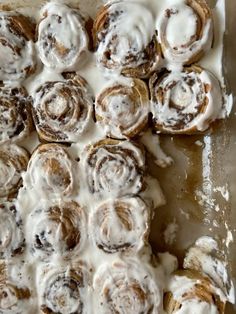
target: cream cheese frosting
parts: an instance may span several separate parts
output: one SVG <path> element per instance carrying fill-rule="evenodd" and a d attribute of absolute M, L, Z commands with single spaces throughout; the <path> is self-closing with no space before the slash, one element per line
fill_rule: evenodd
<path fill-rule="evenodd" d="M 8 260 L 7 281 L 1 282 L 0 291 L 7 294 L 7 298 L 0 298 L 0 312 L 7 313 L 97 313 L 164 313 L 162 301 L 171 274 L 177 267 L 176 258 L 167 254 L 154 258 L 148 239 L 151 220 L 157 208 L 166 202 L 158 181 L 149 174 L 146 167 L 145 145 L 159 167 L 167 167 L 174 161 L 161 150 L 158 136 L 143 128 L 138 139 L 144 145 L 136 145 L 137 141 L 119 140 L 123 137 L 119 124 L 115 131 L 118 141 L 106 139 L 106 135 L 111 133 L 112 124 L 104 125 L 92 117 L 94 102 L 104 90 L 119 84 L 131 90 L 133 86 L 133 79 L 120 76 L 121 68 L 126 62 L 127 52 L 133 54 L 139 67 L 145 63 L 143 51 L 154 38 L 161 42 L 162 19 L 167 9 L 174 7 L 176 11 L 165 32 L 169 45 L 180 47 L 191 39 L 197 31 L 197 16 L 184 0 L 138 0 L 134 1 L 114 1 L 107 13 L 111 13 L 111 7 L 120 13 L 118 19 L 111 21 L 106 39 L 100 42 L 96 53 L 87 51 L 89 39 L 85 29 L 86 16 L 67 6 L 67 1 L 53 1 L 36 10 L 30 8 L 20 9 L 21 13 L 32 17 L 38 24 L 38 42 L 28 41 L 22 49 L 23 61 L 17 61 L 17 71 L 26 65 L 33 64 L 32 71 L 35 66 L 35 50 L 39 55 L 36 72 L 22 83 L 32 97 L 34 108 L 45 104 L 58 132 L 63 132 L 60 121 L 63 116 L 66 126 L 76 125 L 75 116 L 58 95 L 66 80 L 63 71 L 77 70 L 90 86 L 88 95 L 80 94 L 81 98 L 87 98 L 88 108 L 84 122 L 75 131 L 64 130 L 68 140 L 58 140 L 58 144 L 40 144 L 35 132 L 28 140 L 20 141 L 32 154 L 28 164 L 29 156 L 24 149 L 13 144 L 10 149 L 16 157 L 21 153 L 27 164 L 19 165 L 0 157 L 0 197 L 4 196 L 4 204 L 0 209 L 1 224 L 0 239 L 0 256 Z M 199 75 L 204 84 L 214 86 L 205 93 L 209 102 L 206 112 L 196 122 L 198 131 L 204 131 L 209 125 L 209 120 L 216 120 L 223 112 L 221 87 L 225 86 L 220 72 L 222 51 L 221 44 L 211 50 L 212 22 L 208 19 L 201 39 L 194 47 L 194 52 L 200 49 L 215 51 L 214 67 L 210 69 L 213 75 L 207 71 L 209 62 L 199 61 L 205 68 Z M 164 67 L 171 72 L 175 79 L 182 75 L 183 65 L 189 57 L 189 51 L 176 57 L 172 49 L 167 49 L 164 58 L 157 54 L 150 71 L 159 70 Z M 118 113 L 128 125 L 130 120 L 124 108 L 129 101 L 124 95 L 108 100 L 112 107 L 108 120 Z M 110 71 L 97 65 L 102 59 L 107 48 L 116 35 L 119 39 L 114 56 L 109 62 L 115 63 L 116 71 Z M 184 306 L 176 313 L 185 314 L 191 309 L 197 309 L 199 313 L 218 313 L 214 305 L 192 300 L 185 302 Z M 9 205 L 5 201 L 6 191 L 20 188 L 15 204 L 16 212 L 9 210 Z M 145 98 L 145 105 L 137 110 L 137 119 L 151 112 L 155 114 L 152 103 Z M 190 96 L 175 90 L 171 97 L 176 103 L 183 97 L 188 105 Z M 182 39 L 178 35 L 183 26 L 183 18 L 190 21 Z M 28 75 L 24 71 L 13 76 L 21 81 Z M 48 84 L 55 89 L 47 95 L 42 87 Z M 5 54 L 4 64 L 12 61 L 12 56 Z M 214 265 L 202 253 L 201 261 Z M 192 111 L 195 103 L 190 102 L 185 111 Z M 177 295 L 178 287 L 173 282 L 171 288 Z M 188 256 L 199 254 L 197 249 L 193 249 Z M 44 42 L 53 37 L 51 47 Z M 226 283 L 224 280 L 218 291 L 223 290 Z M 72 143 L 68 145 L 60 145 L 61 141 Z M 86 9 L 86 1 L 80 6 Z M 27 297 L 23 297 L 22 291 L 26 292 Z M 202 267 L 205 273 L 210 269 Z M 48 103 L 51 97 L 55 102 Z M 71 123 L 66 119 L 72 117 Z M 69 110 L 70 115 L 64 115 Z"/>

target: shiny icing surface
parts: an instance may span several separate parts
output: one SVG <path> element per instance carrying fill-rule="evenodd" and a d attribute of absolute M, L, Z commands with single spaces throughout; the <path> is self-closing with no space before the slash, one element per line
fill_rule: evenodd
<path fill-rule="evenodd" d="M 31 98 L 24 97 L 32 104 L 32 114 L 38 137 L 34 131 L 31 137 L 18 143 L 30 151 L 30 159 L 26 150 L 15 144 L 0 145 L 0 180 L 0 255 L 3 262 L 0 267 L 0 313 L 50 313 L 75 314 L 84 313 L 151 314 L 164 313 L 163 295 L 169 288 L 182 295 L 193 282 L 184 277 L 178 287 L 172 284 L 172 272 L 178 268 L 176 258 L 167 253 L 154 257 L 148 240 L 151 220 L 157 208 L 166 202 L 158 181 L 150 175 L 146 161 L 147 150 L 159 167 L 168 167 L 174 161 L 161 150 L 158 136 L 147 129 L 149 125 L 148 113 L 158 116 L 162 123 L 167 114 L 175 125 L 181 116 L 168 107 L 168 103 L 174 103 L 185 113 L 193 115 L 200 100 L 208 102 L 205 111 L 192 120 L 186 128 L 195 127 L 199 132 L 207 129 L 212 121 L 224 115 L 224 106 L 222 98 L 224 82 L 217 72 L 220 58 L 212 76 L 205 65 L 201 73 L 191 73 L 190 81 L 197 77 L 198 85 L 178 83 L 164 99 L 164 110 L 157 111 L 157 104 L 150 100 L 148 84 L 139 78 L 149 78 L 165 67 L 171 74 L 161 86 L 164 90 L 172 79 L 180 82 L 185 74 L 184 65 L 191 56 L 182 48 L 197 36 L 199 15 L 183 0 L 166 0 L 164 4 L 153 0 L 138 1 L 108 1 L 105 14 L 109 17 L 109 23 L 97 36 L 98 43 L 96 52 L 89 51 L 89 38 L 86 25 L 86 16 L 76 7 L 68 6 L 62 1 L 52 1 L 37 9 L 27 8 L 21 10 L 22 14 L 29 15 L 37 25 L 36 43 L 28 39 L 24 44 L 12 34 L 12 40 L 17 42 L 22 50 L 20 62 L 18 57 L 13 61 L 17 67 L 10 81 L 21 80 Z M 0 129 L 3 141 L 12 136 L 20 123 L 12 103 L 13 109 L 0 109 L 7 123 L 1 122 Z M 214 305 L 194 299 L 186 302 L 178 313 L 187 314 L 190 308 L 197 313 L 219 313 Z M 193 53 L 210 50 L 212 31 L 211 17 L 207 17 L 202 36 L 193 47 Z M 235 302 L 227 290 L 232 283 L 215 276 L 213 290 L 224 301 Z M 226 266 L 219 261 L 213 264 L 207 253 L 201 253 L 201 260 L 209 261 L 209 265 L 218 265 L 224 277 Z M 169 8 L 176 11 L 163 32 L 162 18 Z M 168 40 L 169 47 L 161 58 L 160 47 L 164 34 Z M 214 266 L 203 269 L 196 269 L 210 277 L 214 275 Z M 183 27 L 182 18 L 189 20 L 189 28 L 184 31 L 182 39 L 178 35 Z M 9 77 L 0 67 L 0 75 L 7 85 Z M 4 64 L 12 62 L 11 55 L 4 52 Z M 173 46 L 180 48 L 180 56 L 173 55 Z M 29 63 L 33 65 L 29 72 L 22 70 Z M 147 66 L 147 55 L 152 57 L 153 50 L 155 56 Z M 0 24 L 4 22 L 5 13 L 1 13 Z M 8 29 L 3 33 L 7 38 L 11 37 Z M 78 71 L 75 75 L 64 71 Z M 37 69 L 34 63 L 37 54 Z M 108 58 L 107 49 L 111 52 Z"/>

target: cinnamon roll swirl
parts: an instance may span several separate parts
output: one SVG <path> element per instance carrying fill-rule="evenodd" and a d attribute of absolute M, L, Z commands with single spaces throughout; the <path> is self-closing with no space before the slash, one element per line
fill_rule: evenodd
<path fill-rule="evenodd" d="M 23 286 L 17 282 L 15 282 L 8 276 L 5 264 L 3 261 L 0 261 L 0 313 L 5 314 L 19 314 L 23 313 L 28 314 L 34 313 L 34 310 L 31 304 L 30 305 L 31 292 L 28 287 Z"/>
<path fill-rule="evenodd" d="M 0 63 L 0 81 L 10 81 L 23 80 L 35 71 L 36 65 L 35 59 L 34 42 L 34 27 L 29 19 L 22 15 L 17 13 L 8 11 L 6 12 L 0 10 L 0 56 L 1 54 Z"/>
<path fill-rule="evenodd" d="M 54 144 L 45 144 L 39 146 L 34 152 L 30 159 L 28 167 L 27 172 L 31 186 L 40 191 L 46 193 L 52 193 L 56 195 L 63 195 L 68 196 L 73 193 L 74 183 L 74 176 L 72 170 L 72 160 L 68 154 L 66 150 L 62 145 Z"/>
<path fill-rule="evenodd" d="M 190 269 L 203 274 L 211 279 L 216 287 L 221 290 L 227 300 L 232 303 L 235 303 L 234 286 L 233 282 L 230 278 L 228 270 L 228 266 L 226 262 L 222 257 L 222 252 L 220 252 L 218 246 L 217 242 L 213 239 L 209 237 L 203 237 L 198 239 L 194 245 L 188 250 L 184 259 L 183 267 L 186 269 Z"/>
<path fill-rule="evenodd" d="M 43 17 L 38 26 L 38 44 L 39 56 L 44 65 L 48 67 L 62 72 L 75 70 L 84 58 L 87 50 L 88 42 L 88 37 L 86 32 L 83 18 L 80 14 L 79 10 L 73 9 L 64 4 L 53 1 L 45 5 L 42 10 Z"/>
<path fill-rule="evenodd" d="M 29 98 L 27 92 L 24 88 L 11 88 L 7 86 L 4 86 L 0 88 L 0 144 L 2 144 L 10 141 L 12 142 L 16 142 L 25 138 L 29 134 L 32 129 L 32 122 Z"/>
<path fill-rule="evenodd" d="M 224 314 L 225 312 L 225 300 L 222 300 L 216 288 L 209 278 L 204 276 L 197 272 L 193 270 L 184 270 L 175 272 L 169 284 L 170 291 L 167 292 L 164 297 L 164 307 L 167 314 L 177 313 L 179 314 L 190 313 L 194 313 L 201 314 L 205 313 Z"/>
<path fill-rule="evenodd" d="M 160 131 L 165 133 L 180 134 L 190 134 L 205 131 L 214 120 L 218 119 L 223 105 L 223 100 L 222 91 L 218 80 L 209 72 L 197 66 L 191 66 L 193 67 L 186 68 L 181 72 L 176 71 L 170 72 L 166 72 L 159 77 L 157 73 L 153 75 L 150 81 L 153 121 L 155 128 Z"/>
<path fill-rule="evenodd" d="M 92 233 L 93 240 L 97 247 L 107 253 L 111 253 L 128 250 L 137 251 L 143 247 L 148 241 L 150 217 L 150 212 L 145 203 L 139 197 L 126 197 L 119 199 L 106 201 L 97 208 L 92 214 L 90 224 L 90 229 Z"/>
<path fill-rule="evenodd" d="M 150 314 L 159 313 L 162 302 L 162 293 L 158 285 L 158 283 L 154 275 L 142 264 L 134 260 L 129 262 L 117 261 L 110 264 L 102 264 L 95 274 L 93 286 L 98 297 L 98 313 L 102 313 L 111 314 L 115 313 L 119 314 L 123 313 L 130 314 L 136 313 L 137 314 Z"/>
<path fill-rule="evenodd" d="M 96 117 L 99 122 L 106 129 L 106 134 L 110 137 L 119 139 L 136 137 L 147 126 L 149 109 L 149 91 L 144 81 L 138 79 L 134 79 L 126 84 L 122 83 L 118 83 L 104 89 L 97 98 L 95 103 Z"/>
<path fill-rule="evenodd" d="M 0 198 L 10 198 L 14 197 L 22 183 L 22 173 L 26 170 L 29 159 L 29 155 L 26 150 L 14 144 L 10 145 L 4 145 L 0 147 Z"/>
<path fill-rule="evenodd" d="M 85 309 L 88 305 L 87 303 L 88 301 L 86 296 L 88 289 L 89 283 L 89 279 L 88 272 L 85 265 L 81 263 L 77 263 L 76 265 L 68 266 L 64 268 L 62 267 L 54 268 L 45 273 L 43 278 L 40 283 L 40 289 L 41 293 L 40 300 L 41 306 L 40 304 L 41 313 L 49 314 L 78 314 L 87 313 Z"/>
<path fill-rule="evenodd" d="M 86 217 L 83 210 L 76 202 L 72 201 L 68 202 L 58 201 L 50 204 L 46 203 L 38 209 L 31 213 L 28 220 L 27 226 L 29 237 L 30 246 L 33 254 L 37 257 L 44 260 L 51 257 L 53 253 L 66 258 L 76 254 L 80 254 L 86 240 Z"/>
<path fill-rule="evenodd" d="M 204 54 L 207 51 L 211 48 L 213 40 L 213 23 L 211 11 L 205 0 L 185 0 L 185 3 L 177 4 L 172 7 L 166 9 L 160 21 L 160 24 L 158 30 L 159 38 L 164 56 L 169 62 L 184 64 L 190 64 L 199 60 Z"/>
<path fill-rule="evenodd" d="M 114 197 L 138 193 L 144 187 L 143 180 L 145 164 L 145 160 L 143 152 L 137 145 L 128 141 L 121 141 L 109 139 L 104 139 L 92 145 L 87 148 L 87 154 L 85 155 L 84 168 L 86 170 L 87 180 L 90 192 L 98 195 L 101 197 L 111 195 Z"/>
<path fill-rule="evenodd" d="M 81 136 L 87 129 L 92 116 L 93 106 L 93 102 L 89 92 L 87 84 L 83 78 L 78 75 L 74 75 L 69 73 L 64 74 L 65 81 L 47 82 L 38 88 L 34 96 L 33 109 L 33 117 L 39 137 L 43 140 L 51 142 L 77 142 Z"/>
<path fill-rule="evenodd" d="M 24 235 L 22 228 L 22 221 L 18 212 L 15 205 L 11 203 L 5 202 L 0 204 L 0 257 L 8 259 L 13 256 L 14 256 L 23 252 L 25 246 L 25 242 Z"/>
<path fill-rule="evenodd" d="M 156 69 L 159 63 L 160 57 L 160 50 L 155 33 L 154 19 L 151 13 L 144 4 L 135 2 L 121 1 L 115 1 L 104 6 L 98 13 L 94 23 L 94 27 L 93 31 L 95 46 L 97 53 L 97 63 L 102 66 L 110 70 L 117 71 L 126 76 L 144 78 L 148 77 L 152 71 Z"/>

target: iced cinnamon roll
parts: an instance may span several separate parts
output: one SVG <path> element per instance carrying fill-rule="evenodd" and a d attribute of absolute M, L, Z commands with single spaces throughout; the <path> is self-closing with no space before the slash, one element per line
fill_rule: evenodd
<path fill-rule="evenodd" d="M 0 81 L 10 81 L 23 80 L 35 71 L 36 65 L 35 59 L 34 40 L 34 34 L 35 30 L 33 25 L 29 19 L 22 15 L 17 13 L 8 11 L 6 12 L 0 10 L 0 56 L 1 54 L 0 63 Z"/>
<path fill-rule="evenodd" d="M 22 173 L 26 170 L 29 159 L 29 155 L 26 150 L 14 144 L 9 145 L 4 145 L 0 147 L 0 198 L 11 198 L 15 196 L 22 182 Z"/>
<path fill-rule="evenodd" d="M 31 110 L 30 108 L 31 104 L 29 100 L 28 94 L 24 88 L 13 88 L 6 86 L 2 86 L 4 87 L 0 87 L 0 140 L 0 144 L 8 142 L 17 142 L 27 137 L 32 129 L 32 125 Z"/>
<path fill-rule="evenodd" d="M 96 117 L 100 124 L 105 128 L 107 136 L 119 139 L 136 137 L 136 135 L 140 134 L 147 125 L 149 108 L 149 91 L 144 81 L 137 79 L 130 81 L 128 79 L 127 83 L 117 83 L 104 89 L 97 97 L 95 105 Z"/>
<path fill-rule="evenodd" d="M 197 66 L 192 66 L 181 71 L 165 72 L 159 76 L 156 72 L 150 80 L 151 99 L 152 105 L 153 123 L 156 129 L 164 133 L 181 134 L 190 134 L 205 131 L 210 125 L 214 121 L 220 116 L 223 104 L 223 100 L 222 91 L 219 82 L 215 76 L 209 72 Z"/>
<path fill-rule="evenodd" d="M 186 269 L 190 269 L 201 273 L 210 278 L 214 283 L 218 290 L 222 292 L 225 298 L 230 302 L 234 304 L 235 303 L 235 299 L 234 284 L 231 279 L 229 273 L 229 265 L 222 256 L 222 253 L 218 246 L 217 242 L 213 239 L 209 237 L 200 237 L 192 247 L 188 250 L 184 259 L 183 267 Z"/>
<path fill-rule="evenodd" d="M 44 194 L 51 193 L 55 195 L 63 195 L 68 196 L 72 194 L 74 186 L 73 164 L 71 158 L 67 152 L 64 146 L 56 144 L 45 144 L 39 146 L 34 152 L 29 162 L 27 172 L 31 186 L 40 191 L 46 193 Z"/>
<path fill-rule="evenodd" d="M 168 8 L 164 11 L 159 23 L 158 28 L 159 39 L 164 56 L 167 60 L 173 63 L 186 64 L 190 64 L 197 61 L 211 48 L 213 40 L 213 23 L 211 11 L 205 0 L 186 0 L 182 3 L 173 5 L 174 6 Z"/>
<path fill-rule="evenodd" d="M 29 239 L 30 250 L 33 254 L 35 256 L 41 259 L 45 260 L 49 258 L 51 259 L 53 254 L 65 258 L 71 257 L 73 255 L 80 254 L 86 240 L 86 234 L 87 230 L 86 225 L 86 217 L 83 210 L 76 202 L 72 201 L 68 202 L 59 201 L 52 203 L 46 202 L 43 204 L 30 214 L 27 223 L 27 233 L 29 234 L 28 241 Z"/>
<path fill-rule="evenodd" d="M 139 197 L 127 197 L 108 201 L 103 203 L 92 213 L 90 223 L 90 230 L 92 234 L 93 240 L 97 247 L 107 253 L 112 253 L 120 251 L 126 251 L 131 250 L 132 252 L 140 250 L 148 240 L 150 225 L 150 212 L 145 203 Z"/>
<path fill-rule="evenodd" d="M 37 131 L 41 140 L 52 142 L 77 142 L 83 133 L 87 130 L 91 117 L 93 109 L 93 102 L 87 84 L 83 78 L 78 75 L 68 73 L 64 74 L 65 80 L 63 81 L 47 82 L 38 88 L 34 96 L 33 107 L 33 116 Z"/>
<path fill-rule="evenodd" d="M 221 295 L 218 294 L 218 291 L 210 279 L 193 270 L 184 270 L 182 271 L 178 271 L 174 273 L 170 281 L 169 286 L 169 291 L 165 294 L 164 299 L 164 308 L 167 314 L 179 314 L 192 313 L 203 314 L 207 313 L 218 314 L 225 314 L 225 300 L 221 300 Z"/>
<path fill-rule="evenodd" d="M 23 252 L 25 246 L 25 242 L 21 217 L 16 207 L 13 203 L 5 202 L 0 203 L 0 257 L 5 259 L 9 259 L 9 258 L 17 255 Z"/>
<path fill-rule="evenodd" d="M 61 72 L 75 70 L 84 60 L 88 44 L 88 37 L 85 29 L 84 20 L 80 14 L 79 10 L 73 9 L 66 5 L 55 1 L 52 1 L 45 5 L 42 10 L 43 17 L 38 26 L 38 44 L 39 56 L 44 65 Z"/>
<path fill-rule="evenodd" d="M 117 71 L 126 76 L 144 78 L 148 77 L 152 71 L 156 69 L 160 59 L 160 50 L 155 33 L 154 17 L 144 4 L 126 1 L 115 1 L 104 6 L 98 13 L 94 23 L 94 27 L 93 31 L 95 47 L 97 51 L 96 55 L 98 64 L 105 68 L 113 71 Z"/>
<path fill-rule="evenodd" d="M 125 195 L 134 194 L 138 193 L 143 187 L 143 181 L 145 162 L 144 154 L 140 147 L 135 144 L 128 141 L 122 141 L 106 139 L 89 146 L 86 153 L 84 163 L 84 169 L 86 169 L 87 180 L 89 189 L 92 194 L 96 194 L 102 197 L 112 196 L 117 197 Z"/>
<path fill-rule="evenodd" d="M 162 293 L 154 274 L 150 272 L 144 265 L 135 260 L 127 262 L 118 260 L 110 264 L 105 264 L 101 265 L 95 274 L 93 284 L 93 286 L 98 297 L 97 306 L 97 313 L 101 313 L 111 314 L 115 313 L 120 314 L 126 313 L 127 314 L 152 314 L 161 313 L 162 297 Z"/>
<path fill-rule="evenodd" d="M 20 313 L 28 314 L 35 313 L 35 308 L 32 306 L 30 298 L 31 298 L 31 292 L 29 288 L 22 285 L 22 283 L 16 282 L 10 278 L 9 279 L 7 268 L 4 262 L 0 260 L 0 313 L 5 314 L 22 314 Z"/>
<path fill-rule="evenodd" d="M 89 284 L 89 280 L 88 271 L 83 263 L 77 263 L 74 265 L 68 265 L 65 267 L 55 266 L 51 269 L 46 272 L 45 273 L 38 286 L 40 299 L 40 313 L 51 314 L 77 314 L 88 313 L 86 309 L 91 301 L 87 296 Z"/>

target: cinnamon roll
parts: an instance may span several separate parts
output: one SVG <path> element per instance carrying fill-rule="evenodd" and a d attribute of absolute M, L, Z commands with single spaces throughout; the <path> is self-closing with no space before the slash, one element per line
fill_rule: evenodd
<path fill-rule="evenodd" d="M 93 32 L 97 58 L 97 63 L 106 68 L 113 71 L 117 71 L 126 76 L 144 78 L 148 77 L 152 71 L 156 69 L 159 63 L 160 57 L 160 50 L 155 33 L 154 19 L 151 13 L 144 4 L 135 2 L 121 1 L 115 1 L 106 5 L 99 11 L 95 20 Z"/>
<path fill-rule="evenodd" d="M 49 314 L 78 314 L 87 313 L 85 309 L 88 306 L 87 295 L 89 284 L 89 279 L 88 272 L 85 265 L 82 263 L 78 263 L 75 265 L 64 267 L 54 267 L 50 270 L 46 272 L 39 285 L 40 297 L 40 305 L 41 313 Z"/>
<path fill-rule="evenodd" d="M 222 252 L 219 251 L 218 245 L 215 240 L 209 237 L 203 237 L 198 239 L 194 245 L 188 250 L 184 259 L 183 268 L 194 270 L 203 274 L 209 277 L 213 281 L 215 286 L 220 290 L 221 290 L 227 300 L 232 303 L 235 303 L 234 285 L 229 275 L 227 262 L 222 258 Z"/>
<path fill-rule="evenodd" d="M 80 254 L 86 240 L 86 218 L 83 210 L 76 202 L 72 201 L 68 202 L 59 201 L 49 204 L 45 203 L 31 213 L 28 219 L 27 228 L 29 236 L 29 243 L 33 254 L 43 260 L 50 258 L 54 253 L 62 257 L 70 257 L 71 255 Z"/>
<path fill-rule="evenodd" d="M 35 308 L 34 310 L 31 303 L 30 305 L 31 292 L 28 287 L 23 286 L 19 282 L 15 282 L 8 277 L 6 266 L 4 262 L 0 260 L 0 313 L 5 314 L 19 314 L 23 313 L 28 314 L 34 313 Z"/>
<path fill-rule="evenodd" d="M 170 280 L 169 287 L 169 291 L 165 294 L 164 299 L 164 307 L 167 314 L 177 313 L 179 314 L 190 313 L 194 313 L 201 314 L 205 313 L 224 314 L 225 312 L 225 300 L 221 300 L 221 295 L 218 294 L 218 291 L 209 278 L 204 276 L 197 272 L 193 270 L 183 270 L 175 272 Z"/>
<path fill-rule="evenodd" d="M 176 71 L 170 72 L 166 72 L 159 77 L 157 73 L 153 75 L 150 81 L 153 121 L 155 128 L 160 131 L 165 133 L 180 134 L 190 134 L 205 131 L 210 125 L 214 121 L 218 118 L 223 105 L 223 100 L 222 91 L 218 80 L 209 72 L 197 66 L 193 66 L 189 68 L 185 68 L 182 72 Z"/>
<path fill-rule="evenodd" d="M 137 261 L 124 262 L 119 260 L 109 264 L 105 264 L 101 265 L 95 274 L 93 286 L 98 297 L 98 313 L 102 313 L 111 314 L 115 313 L 119 314 L 123 313 L 130 314 L 136 313 L 137 314 L 149 314 L 160 313 L 160 307 L 162 304 L 162 292 L 158 285 L 158 282 L 153 274 L 142 264 Z"/>
<path fill-rule="evenodd" d="M 22 183 L 22 173 L 26 170 L 29 159 L 29 155 L 26 150 L 14 144 L 10 145 L 4 145 L 0 147 L 0 198 L 9 198 L 14 197 Z"/>
<path fill-rule="evenodd" d="M 25 246 L 25 242 L 24 235 L 22 228 L 22 221 L 20 217 L 19 213 L 14 204 L 6 202 L 0 204 L 0 257 L 8 259 L 13 256 L 14 256 L 23 252 Z"/>
<path fill-rule="evenodd" d="M 87 153 L 85 156 L 84 168 L 86 172 L 89 189 L 92 194 L 97 194 L 101 197 L 111 195 L 114 197 L 138 193 L 144 187 L 143 180 L 145 164 L 145 160 L 143 152 L 137 145 L 128 141 L 121 141 L 109 139 L 104 139 L 92 145 L 87 148 Z"/>
<path fill-rule="evenodd" d="M 99 122 L 106 129 L 106 134 L 110 137 L 119 139 L 136 137 L 136 135 L 140 134 L 147 125 L 149 108 L 149 91 L 144 81 L 138 79 L 134 79 L 126 84 L 122 83 L 117 83 L 104 89 L 97 98 L 95 103 L 96 117 Z"/>
<path fill-rule="evenodd" d="M 0 56 L 1 54 L 0 63 L 0 81 L 10 81 L 23 80 L 35 71 L 36 65 L 35 59 L 34 40 L 34 27 L 29 19 L 22 15 L 17 13 L 8 11 L 6 12 L 0 10 Z"/>
<path fill-rule="evenodd" d="M 74 184 L 74 180 L 72 161 L 66 150 L 62 145 L 54 144 L 45 144 L 39 146 L 34 152 L 30 159 L 27 172 L 31 186 L 40 191 L 46 193 L 52 193 L 56 195 L 63 195 L 68 196 L 73 193 Z"/>
<path fill-rule="evenodd" d="M 118 199 L 106 201 L 97 208 L 92 214 L 90 225 L 90 229 L 92 233 L 93 240 L 97 247 L 108 253 L 113 253 L 119 251 L 123 251 L 131 249 L 133 251 L 137 251 L 142 248 L 144 244 L 148 242 L 148 238 L 150 225 L 150 212 L 145 203 L 139 197 L 127 197 Z"/>
<path fill-rule="evenodd" d="M 12 142 L 16 142 L 25 138 L 29 134 L 32 129 L 32 122 L 30 106 L 31 104 L 28 97 L 27 92 L 24 88 L 13 88 L 6 86 L 2 86 L 4 87 L 0 87 L 0 140 L 0 144 L 2 144 L 10 141 Z"/>
<path fill-rule="evenodd" d="M 185 0 L 185 2 L 168 8 L 163 12 L 158 28 L 159 38 L 164 56 L 169 62 L 184 64 L 190 64 L 199 60 L 204 54 L 207 51 L 211 48 L 213 40 L 213 23 L 211 11 L 205 0 Z"/>
<path fill-rule="evenodd" d="M 73 9 L 64 4 L 53 1 L 45 5 L 42 10 L 43 17 L 38 26 L 38 44 L 39 56 L 44 65 L 48 67 L 62 72 L 75 70 L 84 58 L 87 50 L 88 42 L 88 37 L 85 29 L 84 20 L 80 14 L 79 10 Z"/>
<path fill-rule="evenodd" d="M 33 117 L 39 137 L 43 140 L 51 142 L 77 142 L 81 136 L 87 129 L 92 116 L 93 106 L 92 98 L 88 90 L 87 84 L 83 78 L 78 75 L 68 73 L 64 75 L 66 81 L 47 82 L 38 88 L 34 96 L 33 109 Z"/>

